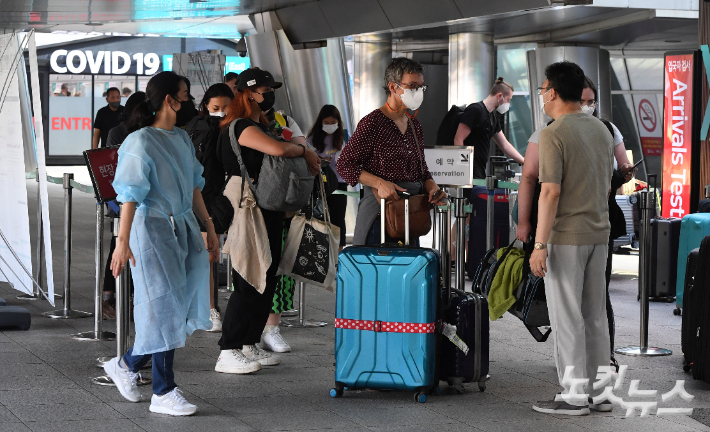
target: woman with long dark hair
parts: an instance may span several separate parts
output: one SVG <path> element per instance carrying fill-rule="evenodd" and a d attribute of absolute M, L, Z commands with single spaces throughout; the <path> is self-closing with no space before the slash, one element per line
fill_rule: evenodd
<path fill-rule="evenodd" d="M 146 92 L 136 92 L 129 97 L 125 104 L 124 109 L 121 115 L 121 123 L 117 126 L 111 129 L 109 132 L 107 140 L 107 146 L 112 146 L 121 145 L 127 136 L 138 128 L 132 126 L 129 121 L 135 108 L 146 99 Z"/>
<path fill-rule="evenodd" d="M 223 320 L 222 336 L 219 342 L 221 352 L 215 368 L 216 372 L 242 374 L 258 371 L 264 366 L 273 366 L 282 362 L 277 355 L 268 353 L 258 346 L 272 307 L 276 283 L 276 273 L 281 257 L 282 235 L 284 212 L 259 208 L 264 228 L 250 234 L 270 252 L 271 262 L 265 262 L 257 256 L 248 256 L 238 249 L 238 236 L 229 234 L 224 249 L 232 257 L 234 289 L 226 308 Z M 240 76 L 237 92 L 222 123 L 223 133 L 220 141 L 222 162 L 226 172 L 240 173 L 240 165 L 232 146 L 238 146 L 242 159 L 250 177 L 257 183 L 265 154 L 286 158 L 303 157 L 307 160 L 310 171 L 315 176 L 320 170 L 320 161 L 316 153 L 304 146 L 278 140 L 268 134 L 267 121 L 263 114 L 273 106 L 275 98 L 274 90 L 282 86 L 268 72 L 254 68 L 244 71 Z M 234 121 L 234 137 L 236 142 L 232 143 L 227 130 Z M 247 280 L 248 274 L 259 273 L 254 286 Z M 243 210 L 235 207 L 235 222 Z M 232 202 L 241 202 L 237 196 Z M 229 232 L 236 226 L 233 222 Z"/>
<path fill-rule="evenodd" d="M 347 191 L 347 183 L 337 174 L 336 163 L 344 145 L 344 133 L 343 124 L 339 110 L 334 105 L 323 105 L 315 122 L 308 133 L 307 142 L 314 147 L 321 158 L 329 163 L 331 168 L 336 172 L 339 190 Z M 331 194 L 326 197 L 332 223 L 340 228 L 340 251 L 344 247 L 346 240 L 345 216 L 347 207 L 347 195 Z"/>
<path fill-rule="evenodd" d="M 193 143 L 197 158 L 204 167 L 203 176 L 206 184 L 202 190 L 202 196 L 208 211 L 212 215 L 210 204 L 222 190 L 225 182 L 224 169 L 216 150 L 221 131 L 220 124 L 225 115 L 226 110 L 234 96 L 229 86 L 223 83 L 218 83 L 209 87 L 204 96 L 199 106 L 198 115 L 188 122 L 185 128 Z M 215 304 L 215 285 L 213 269 L 214 263 L 210 261 L 210 319 L 212 323 L 211 332 L 221 332 L 222 327 L 221 316 Z M 207 229 L 200 223 L 203 239 L 207 243 Z M 225 232 L 217 232 L 219 236 Z"/>
<path fill-rule="evenodd" d="M 162 72 L 151 78 L 146 88 L 147 100 L 136 107 L 132 117 L 139 129 L 128 136 L 121 147 L 113 186 L 118 195 L 117 200 L 123 204 L 118 238 L 111 265 L 114 277 L 118 276 L 130 259 L 134 290 L 134 318 L 136 334 L 134 345 L 123 356 L 112 359 L 103 367 L 122 395 L 131 402 L 140 402 L 141 395 L 136 386 L 138 372 L 152 358 L 153 394 L 150 407 L 151 412 L 178 416 L 193 415 L 198 408 L 185 400 L 174 381 L 173 364 L 175 349 L 185 346 L 186 335 L 198 329 L 209 329 L 209 255 L 216 256 L 219 252 L 219 243 L 211 220 L 204 205 L 200 191 L 204 184 L 201 164 L 196 160 L 193 146 L 187 134 L 175 126 L 177 115 L 183 101 L 187 100 L 187 88 L 183 78 L 171 72 Z M 207 227 L 208 247 L 205 251 L 196 217 Z"/>

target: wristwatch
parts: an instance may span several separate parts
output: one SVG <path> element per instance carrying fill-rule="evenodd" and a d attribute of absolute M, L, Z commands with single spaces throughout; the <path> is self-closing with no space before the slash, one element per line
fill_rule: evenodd
<path fill-rule="evenodd" d="M 539 242 L 535 242 L 534 246 L 534 250 L 540 250 L 547 249 L 547 245 Z"/>

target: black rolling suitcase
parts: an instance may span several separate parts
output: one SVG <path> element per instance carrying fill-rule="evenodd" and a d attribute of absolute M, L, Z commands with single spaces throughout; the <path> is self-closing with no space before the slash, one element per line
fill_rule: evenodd
<path fill-rule="evenodd" d="M 684 363 L 683 368 L 686 373 L 690 370 L 693 358 L 692 351 L 694 337 L 693 332 L 697 327 L 690 306 L 683 311 L 682 317 L 681 338 L 681 345 L 684 356 Z M 699 257 L 699 247 L 690 251 L 687 258 L 684 288 L 684 298 L 692 299 L 693 286 Z"/>
<path fill-rule="evenodd" d="M 485 257 L 487 250 L 486 240 L 487 220 L 487 207 L 488 191 L 485 187 L 477 186 L 472 189 L 471 194 L 469 199 L 472 206 L 472 212 L 470 216 L 468 250 L 466 269 L 469 279 L 475 279 L 475 275 L 479 264 Z M 499 188 L 495 190 L 494 201 L 494 235 L 492 247 L 496 249 L 504 246 L 509 243 L 509 198 L 505 189 Z"/>
<path fill-rule="evenodd" d="M 691 360 L 691 367 L 694 379 L 710 382 L 710 316 L 707 312 L 710 308 L 710 236 L 706 236 L 702 241 L 699 250 L 698 261 L 691 294 L 689 307 L 684 308 L 684 314 L 690 308 L 692 325 L 689 329 L 688 334 L 692 335 Z"/>
<path fill-rule="evenodd" d="M 680 237 L 681 219 L 663 219 L 657 218 L 651 220 L 651 267 L 649 289 L 649 298 L 666 299 L 671 300 L 675 298 L 676 290 L 677 259 Z"/>
<path fill-rule="evenodd" d="M 16 306 L 0 306 L 0 330 L 11 329 L 28 330 L 31 325 L 31 316 L 28 310 L 24 308 Z"/>
<path fill-rule="evenodd" d="M 467 347 L 463 349 L 450 340 L 442 339 L 440 351 L 439 370 L 439 380 L 445 381 L 459 393 L 463 393 L 464 389 L 462 384 L 477 381 L 480 392 L 484 391 L 489 377 L 489 325 L 488 304 L 486 296 L 476 293 L 470 293 L 454 290 L 454 294 L 443 315 L 443 322 L 456 327 L 455 334 Z M 453 334 L 447 335 L 444 329 L 444 336 L 454 338 Z"/>

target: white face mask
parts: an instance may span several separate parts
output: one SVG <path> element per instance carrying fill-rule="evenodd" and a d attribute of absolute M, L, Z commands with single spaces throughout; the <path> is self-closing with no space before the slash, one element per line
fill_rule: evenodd
<path fill-rule="evenodd" d="M 551 91 L 551 89 L 545 93 L 539 96 L 539 103 L 542 114 L 546 116 L 550 117 L 545 111 L 545 105 L 551 101 L 544 102 L 544 95 L 545 95 Z"/>
<path fill-rule="evenodd" d="M 509 111 L 510 107 L 510 103 L 509 102 L 505 102 L 503 103 L 499 103 L 499 107 L 498 105 L 497 110 L 500 114 L 504 114 Z"/>
<path fill-rule="evenodd" d="M 400 97 L 402 101 L 407 108 L 411 110 L 417 110 L 421 105 L 423 101 L 424 93 L 424 89 L 420 88 L 416 90 L 412 89 L 403 89 L 404 93 Z"/>
<path fill-rule="evenodd" d="M 210 112 L 209 115 L 212 116 L 219 117 L 223 117 L 225 116 L 225 112 Z"/>
<path fill-rule="evenodd" d="M 584 104 L 581 108 L 582 113 L 593 115 L 595 108 L 596 107 L 585 105 Z"/>
<path fill-rule="evenodd" d="M 322 129 L 326 134 L 330 134 L 329 135 L 334 133 L 338 130 L 339 126 L 338 124 L 322 124 Z"/>

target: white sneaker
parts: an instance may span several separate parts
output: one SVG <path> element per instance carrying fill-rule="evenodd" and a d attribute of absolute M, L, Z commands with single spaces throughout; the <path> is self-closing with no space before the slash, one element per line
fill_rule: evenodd
<path fill-rule="evenodd" d="M 242 350 L 245 357 L 248 359 L 258 362 L 263 366 L 273 366 L 277 365 L 281 363 L 280 357 L 274 354 L 271 354 L 258 347 L 257 345 L 245 345 Z"/>
<path fill-rule="evenodd" d="M 174 388 L 171 392 L 161 396 L 153 394 L 149 409 L 151 412 L 175 416 L 188 416 L 197 412 L 197 406 L 189 403 L 183 396 L 178 388 Z"/>
<path fill-rule="evenodd" d="M 291 347 L 287 344 L 281 335 L 280 330 L 278 326 L 274 326 L 271 330 L 263 333 L 261 339 L 260 347 L 274 352 L 282 353 L 291 351 Z"/>
<path fill-rule="evenodd" d="M 222 350 L 215 367 L 215 371 L 223 373 L 244 374 L 259 371 L 262 367 L 260 362 L 247 358 L 241 350 L 233 349 L 235 350 Z"/>
<path fill-rule="evenodd" d="M 132 402 L 139 402 L 142 397 L 137 388 L 138 373 L 134 373 L 120 366 L 119 362 L 120 358 L 118 357 L 114 357 L 103 366 L 104 370 L 114 383 L 123 397 Z"/>
<path fill-rule="evenodd" d="M 221 332 L 222 330 L 222 321 L 219 312 L 215 309 L 211 309 L 210 312 L 210 320 L 212 323 L 212 328 L 207 331 L 212 332 Z"/>

